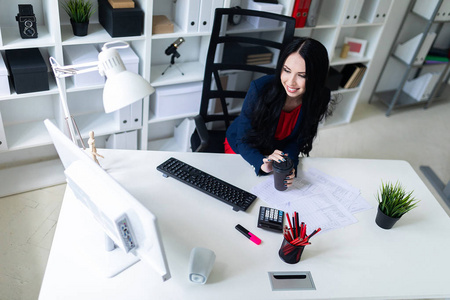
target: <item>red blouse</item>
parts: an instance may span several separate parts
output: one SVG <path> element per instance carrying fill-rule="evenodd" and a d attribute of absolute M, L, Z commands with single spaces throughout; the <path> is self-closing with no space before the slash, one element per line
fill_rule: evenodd
<path fill-rule="evenodd" d="M 290 112 L 288 112 L 282 111 L 280 116 L 275 135 L 275 139 L 278 140 L 282 140 L 286 138 L 291 134 L 294 129 L 301 109 L 301 105 L 300 105 Z"/>

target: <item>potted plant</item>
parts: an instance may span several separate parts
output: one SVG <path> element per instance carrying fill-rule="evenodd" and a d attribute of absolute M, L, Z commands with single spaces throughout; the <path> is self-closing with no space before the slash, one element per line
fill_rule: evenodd
<path fill-rule="evenodd" d="M 74 35 L 79 36 L 86 36 L 88 31 L 89 20 L 92 15 L 95 11 L 92 3 L 88 0 L 69 0 L 62 4 L 63 8 L 69 16 L 73 31 Z"/>
<path fill-rule="evenodd" d="M 413 191 L 409 192 L 406 192 L 399 182 L 395 184 L 389 182 L 385 184 L 382 181 L 381 189 L 377 192 L 378 210 L 376 220 L 377 225 L 384 229 L 388 229 L 392 228 L 395 223 L 406 213 L 416 207 L 419 201 L 413 197 Z"/>

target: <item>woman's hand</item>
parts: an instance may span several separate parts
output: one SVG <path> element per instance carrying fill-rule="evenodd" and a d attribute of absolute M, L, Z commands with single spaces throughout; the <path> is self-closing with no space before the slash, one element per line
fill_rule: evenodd
<path fill-rule="evenodd" d="M 285 157 L 289 156 L 288 155 L 279 150 L 275 150 L 272 154 L 267 157 L 263 159 L 263 163 L 261 166 L 261 170 L 265 172 L 265 173 L 269 173 L 273 171 L 273 164 L 272 166 L 273 161 L 275 161 L 280 162 L 285 161 Z M 285 184 L 287 187 L 291 186 L 295 177 L 295 169 L 293 168 L 291 172 L 285 179 Z"/>
<path fill-rule="evenodd" d="M 295 168 L 293 168 L 290 174 L 286 177 L 285 182 L 285 186 L 289 188 L 292 184 L 295 177 Z"/>

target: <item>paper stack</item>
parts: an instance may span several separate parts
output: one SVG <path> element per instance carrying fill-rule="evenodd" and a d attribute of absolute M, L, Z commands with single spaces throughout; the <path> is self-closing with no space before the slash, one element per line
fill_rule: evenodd
<path fill-rule="evenodd" d="M 403 87 L 403 91 L 418 101 L 423 101 L 428 100 L 439 78 L 440 74 L 441 73 L 436 72 L 432 73 L 427 73 L 412 80 L 407 81 Z"/>

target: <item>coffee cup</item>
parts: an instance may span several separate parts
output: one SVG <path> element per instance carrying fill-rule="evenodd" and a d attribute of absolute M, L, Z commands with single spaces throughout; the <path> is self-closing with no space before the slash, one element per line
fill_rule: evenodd
<path fill-rule="evenodd" d="M 285 161 L 278 162 L 276 161 L 273 162 L 274 180 L 274 185 L 277 190 L 282 191 L 286 190 L 287 188 L 285 184 L 286 177 L 290 174 L 294 166 L 293 162 L 289 157 L 285 156 Z"/>

